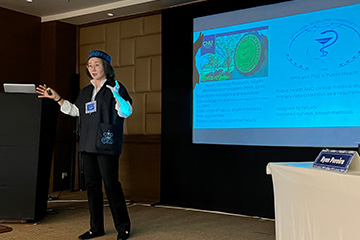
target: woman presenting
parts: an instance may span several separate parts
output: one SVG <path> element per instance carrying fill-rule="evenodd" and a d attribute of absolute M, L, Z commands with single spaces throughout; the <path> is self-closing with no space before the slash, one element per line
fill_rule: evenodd
<path fill-rule="evenodd" d="M 118 233 L 117 240 L 123 240 L 128 238 L 130 233 L 130 220 L 127 209 L 124 195 L 118 174 L 119 166 L 119 159 L 122 149 L 123 127 L 124 119 L 130 116 L 132 112 L 132 100 L 127 91 L 124 85 L 115 80 L 115 76 L 113 68 L 111 65 L 111 58 L 107 53 L 97 50 L 89 53 L 87 68 L 87 73 L 91 80 L 89 85 L 83 88 L 74 104 L 62 98 L 54 89 L 41 85 L 36 90 L 39 98 L 49 98 L 54 100 L 61 106 L 60 110 L 64 113 L 72 116 L 80 118 L 80 126 L 79 151 L 82 156 L 84 167 L 85 186 L 86 186 L 90 216 L 90 230 L 79 236 L 79 239 L 91 239 L 105 234 L 104 227 L 103 201 L 102 182 L 104 182 L 104 187 L 110 207 L 115 227 Z"/>

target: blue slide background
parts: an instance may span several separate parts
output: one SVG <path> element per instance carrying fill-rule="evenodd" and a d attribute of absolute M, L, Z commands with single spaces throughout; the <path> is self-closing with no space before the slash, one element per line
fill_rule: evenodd
<path fill-rule="evenodd" d="M 327 132 L 323 137 L 335 130 L 339 132 L 353 127 L 358 128 L 360 124 L 360 22 L 359 14 L 360 4 L 273 19 L 194 32 L 194 43 L 202 33 L 204 37 L 203 45 L 196 54 L 194 59 L 200 78 L 194 79 L 193 114 L 194 142 L 265 145 L 309 145 L 306 141 L 289 141 L 294 137 L 283 138 L 293 132 L 308 137 L 313 128 L 326 128 Z M 234 61 L 237 43 L 248 34 L 257 34 L 263 47 L 262 57 L 256 69 L 248 75 L 238 71 Z M 344 142 L 315 142 L 310 145 L 356 146 L 356 139 L 349 139 L 349 132 L 339 136 Z M 235 129 L 245 129 L 248 138 L 254 138 L 250 142 L 240 139 L 245 132 L 232 131 Z M 231 132 L 209 132 L 199 131 L 208 129 L 229 129 Z M 264 140 L 259 129 L 269 129 L 263 134 L 275 136 Z M 239 134 L 227 138 L 220 134 Z M 313 134 L 323 135 L 320 130 L 316 129 Z M 304 128 L 305 134 L 298 129 L 292 128 Z M 212 40 L 213 45 L 209 48 L 209 44 Z M 283 127 L 281 131 L 275 130 Z"/>

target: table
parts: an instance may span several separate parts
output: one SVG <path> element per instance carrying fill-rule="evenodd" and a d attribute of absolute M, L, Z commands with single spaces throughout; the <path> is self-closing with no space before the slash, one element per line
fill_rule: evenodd
<path fill-rule="evenodd" d="M 299 162 L 297 163 L 269 163 L 266 168 L 267 174 L 272 174 L 274 193 L 276 240 L 356 240 L 360 239 L 360 172 L 356 171 L 350 171 L 346 174 L 311 168 L 313 162 Z"/>

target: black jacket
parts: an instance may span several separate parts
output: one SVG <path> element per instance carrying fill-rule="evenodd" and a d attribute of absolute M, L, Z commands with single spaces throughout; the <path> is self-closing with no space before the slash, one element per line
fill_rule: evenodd
<path fill-rule="evenodd" d="M 79 152 L 84 152 L 105 154 L 114 155 L 120 155 L 122 150 L 123 128 L 124 118 L 118 116 L 115 106 L 116 102 L 110 89 L 105 85 L 115 86 L 115 80 L 109 81 L 108 79 L 97 94 L 95 98 L 97 111 L 90 114 L 85 114 L 85 104 L 91 101 L 94 86 L 91 84 L 82 89 L 75 103 L 79 110 L 80 118 Z M 123 99 L 130 102 L 132 105 L 132 100 L 127 91 L 124 85 L 119 82 L 120 88 L 120 94 Z"/>

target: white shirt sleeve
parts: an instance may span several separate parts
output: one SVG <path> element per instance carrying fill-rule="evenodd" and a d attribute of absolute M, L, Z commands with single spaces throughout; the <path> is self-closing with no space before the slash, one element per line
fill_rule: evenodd
<path fill-rule="evenodd" d="M 76 105 L 71 103 L 67 100 L 64 100 L 64 101 L 60 109 L 63 113 L 74 117 L 78 117 L 79 115 L 79 110 Z"/>
<path fill-rule="evenodd" d="M 120 105 L 117 103 L 115 104 L 115 108 L 117 112 L 120 117 L 125 118 L 129 117 L 132 113 L 132 107 L 130 103 L 128 102 L 130 101 L 126 101 L 126 102 L 128 105 L 130 113 L 127 115 L 121 111 Z"/>

